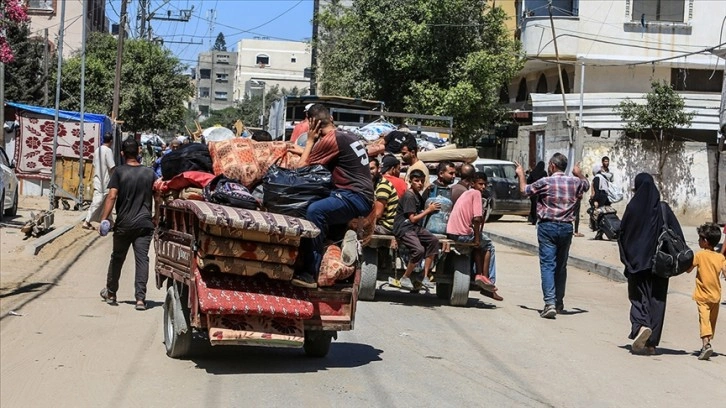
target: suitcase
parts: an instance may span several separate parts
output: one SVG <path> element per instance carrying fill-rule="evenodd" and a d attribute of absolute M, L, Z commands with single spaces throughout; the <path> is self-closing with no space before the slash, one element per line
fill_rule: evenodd
<path fill-rule="evenodd" d="M 620 220 L 616 213 L 609 213 L 601 215 L 599 222 L 599 229 L 611 240 L 617 240 L 619 236 L 620 232 Z"/>

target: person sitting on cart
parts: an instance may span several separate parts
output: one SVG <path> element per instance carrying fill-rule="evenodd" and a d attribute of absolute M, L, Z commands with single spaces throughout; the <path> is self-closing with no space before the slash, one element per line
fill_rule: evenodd
<path fill-rule="evenodd" d="M 496 300 L 500 301 L 504 299 L 497 294 L 497 289 L 494 283 L 496 279 L 496 269 L 494 245 L 489 237 L 483 233 L 484 215 L 482 201 L 482 194 L 487 184 L 487 175 L 482 172 L 476 172 L 471 178 L 470 189 L 461 194 L 454 205 L 447 226 L 447 237 L 456 242 L 473 244 L 473 251 L 476 268 L 475 284 L 481 289 L 482 294 Z"/>
<path fill-rule="evenodd" d="M 603 232 L 599 227 L 598 223 L 600 215 L 605 211 L 607 211 L 612 204 L 608 196 L 609 182 L 606 175 L 602 173 L 602 169 L 600 164 L 596 164 L 593 168 L 593 179 L 590 203 L 591 207 L 589 211 L 591 215 L 590 220 L 590 226 L 593 231 L 597 231 L 595 238 L 597 240 L 602 239 Z"/>
<path fill-rule="evenodd" d="M 374 231 L 376 234 L 391 235 L 394 221 L 399 200 L 398 195 L 395 188 L 391 182 L 385 178 L 381 176 L 379 161 L 376 159 L 370 159 L 370 166 L 371 176 L 375 185 L 375 195 L 374 210 L 376 219 L 376 223 Z M 394 156 L 385 156 L 390 157 L 397 161 Z"/>
<path fill-rule="evenodd" d="M 299 166 L 304 166 L 320 164 L 331 170 L 331 177 L 334 187 L 329 197 L 311 203 L 307 209 L 306 218 L 320 229 L 320 234 L 315 238 L 305 241 L 301 250 L 305 255 L 305 264 L 306 270 L 297 272 L 293 277 L 292 284 L 300 287 L 313 288 L 317 287 L 317 278 L 322 258 L 325 241 L 331 226 L 345 227 L 354 218 L 367 216 L 373 211 L 374 191 L 369 168 L 369 159 L 365 148 L 356 135 L 347 131 L 337 129 L 327 108 L 319 103 L 308 108 L 308 116 L 310 120 L 310 129 L 307 135 L 307 143 L 300 159 Z M 349 230 L 345 234 L 341 248 L 343 264 L 350 266 L 357 260 L 357 237 L 355 231 Z"/>
<path fill-rule="evenodd" d="M 424 208 L 425 199 L 420 195 L 424 187 L 425 174 L 421 170 L 413 169 L 409 175 L 410 188 L 399 201 L 393 228 L 393 232 L 398 241 L 409 250 L 410 256 L 404 275 L 399 281 L 401 288 L 412 290 L 415 289 L 410 278 L 414 268 L 425 258 L 424 269 L 422 284 L 429 289 L 434 285 L 430 282 L 429 276 L 434 257 L 438 253 L 439 241 L 434 235 L 422 226 L 424 218 L 429 215 L 439 210 L 441 205 L 437 202 L 431 203 L 428 207 Z"/>
<path fill-rule="evenodd" d="M 449 161 L 441 161 L 437 168 L 437 178 L 428 188 L 423 196 L 427 198 L 432 198 L 438 196 L 442 196 L 451 199 L 451 188 L 456 176 L 456 168 L 453 162 Z"/>

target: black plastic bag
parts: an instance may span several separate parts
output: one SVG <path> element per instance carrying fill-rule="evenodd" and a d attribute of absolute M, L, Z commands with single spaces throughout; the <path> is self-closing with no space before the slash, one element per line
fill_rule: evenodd
<path fill-rule="evenodd" d="M 264 205 L 268 211 L 294 217 L 305 218 L 308 205 L 313 202 L 328 197 L 333 187 L 330 172 L 322 165 L 307 166 L 296 169 L 288 169 L 272 165 L 262 180 L 264 193 L 263 198 Z"/>
<path fill-rule="evenodd" d="M 212 180 L 203 190 L 205 199 L 207 201 L 228 206 L 253 210 L 259 209 L 259 203 L 249 191 L 237 180 L 228 178 L 223 175 L 219 175 Z"/>
<path fill-rule="evenodd" d="M 175 176 L 186 171 L 197 171 L 213 173 L 212 160 L 208 149 L 206 145 L 199 143 L 190 143 L 168 153 L 163 156 L 160 162 L 163 180 L 169 180 Z"/>

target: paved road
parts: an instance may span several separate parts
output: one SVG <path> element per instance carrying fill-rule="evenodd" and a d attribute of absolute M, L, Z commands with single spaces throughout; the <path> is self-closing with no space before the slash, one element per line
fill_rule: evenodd
<path fill-rule="evenodd" d="M 506 301 L 493 304 L 471 291 L 470 308 L 454 308 L 442 304 L 434 297 L 379 290 L 376 302 L 360 302 L 354 331 L 341 334 L 326 359 L 307 359 L 300 350 L 199 347 L 197 357 L 182 362 L 165 357 L 162 341 L 162 291 L 150 287 L 151 310 L 136 312 L 133 307 L 131 261 L 124 270 L 117 308 L 101 302 L 97 292 L 102 288 L 111 239 L 96 239 L 69 267 L 57 284 L 44 293 L 23 292 L 1 298 L 23 316 L 0 315 L 0 407 L 68 406 L 114 407 L 239 406 L 243 404 L 298 407 L 463 407 L 540 407 L 723 406 L 726 402 L 726 355 L 717 355 L 708 362 L 698 361 L 692 354 L 700 346 L 696 306 L 690 299 L 691 279 L 673 283 L 661 356 L 643 357 L 629 355 L 626 336 L 628 329 L 625 285 L 571 269 L 566 306 L 571 313 L 550 321 L 537 317 L 541 301 L 536 257 L 504 246 L 498 246 L 499 286 Z M 726 351 L 723 322 L 713 348 Z M 78 240 L 85 247 L 90 236 Z"/>

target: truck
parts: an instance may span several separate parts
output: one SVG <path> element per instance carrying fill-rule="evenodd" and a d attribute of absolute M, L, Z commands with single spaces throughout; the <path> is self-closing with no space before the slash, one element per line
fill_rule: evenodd
<path fill-rule="evenodd" d="M 166 290 L 163 324 L 166 354 L 173 358 L 184 358 L 190 355 L 195 337 L 205 337 L 213 345 L 247 345 L 302 348 L 307 356 L 325 357 L 338 331 L 353 330 L 360 279 L 360 266 L 356 265 L 354 274 L 330 286 L 311 289 L 294 287 L 290 282 L 301 239 L 315 236 L 320 232 L 311 222 L 293 217 L 236 208 L 200 201 L 175 199 L 161 206 L 159 223 L 154 236 L 156 254 L 155 273 L 157 288 Z"/>

